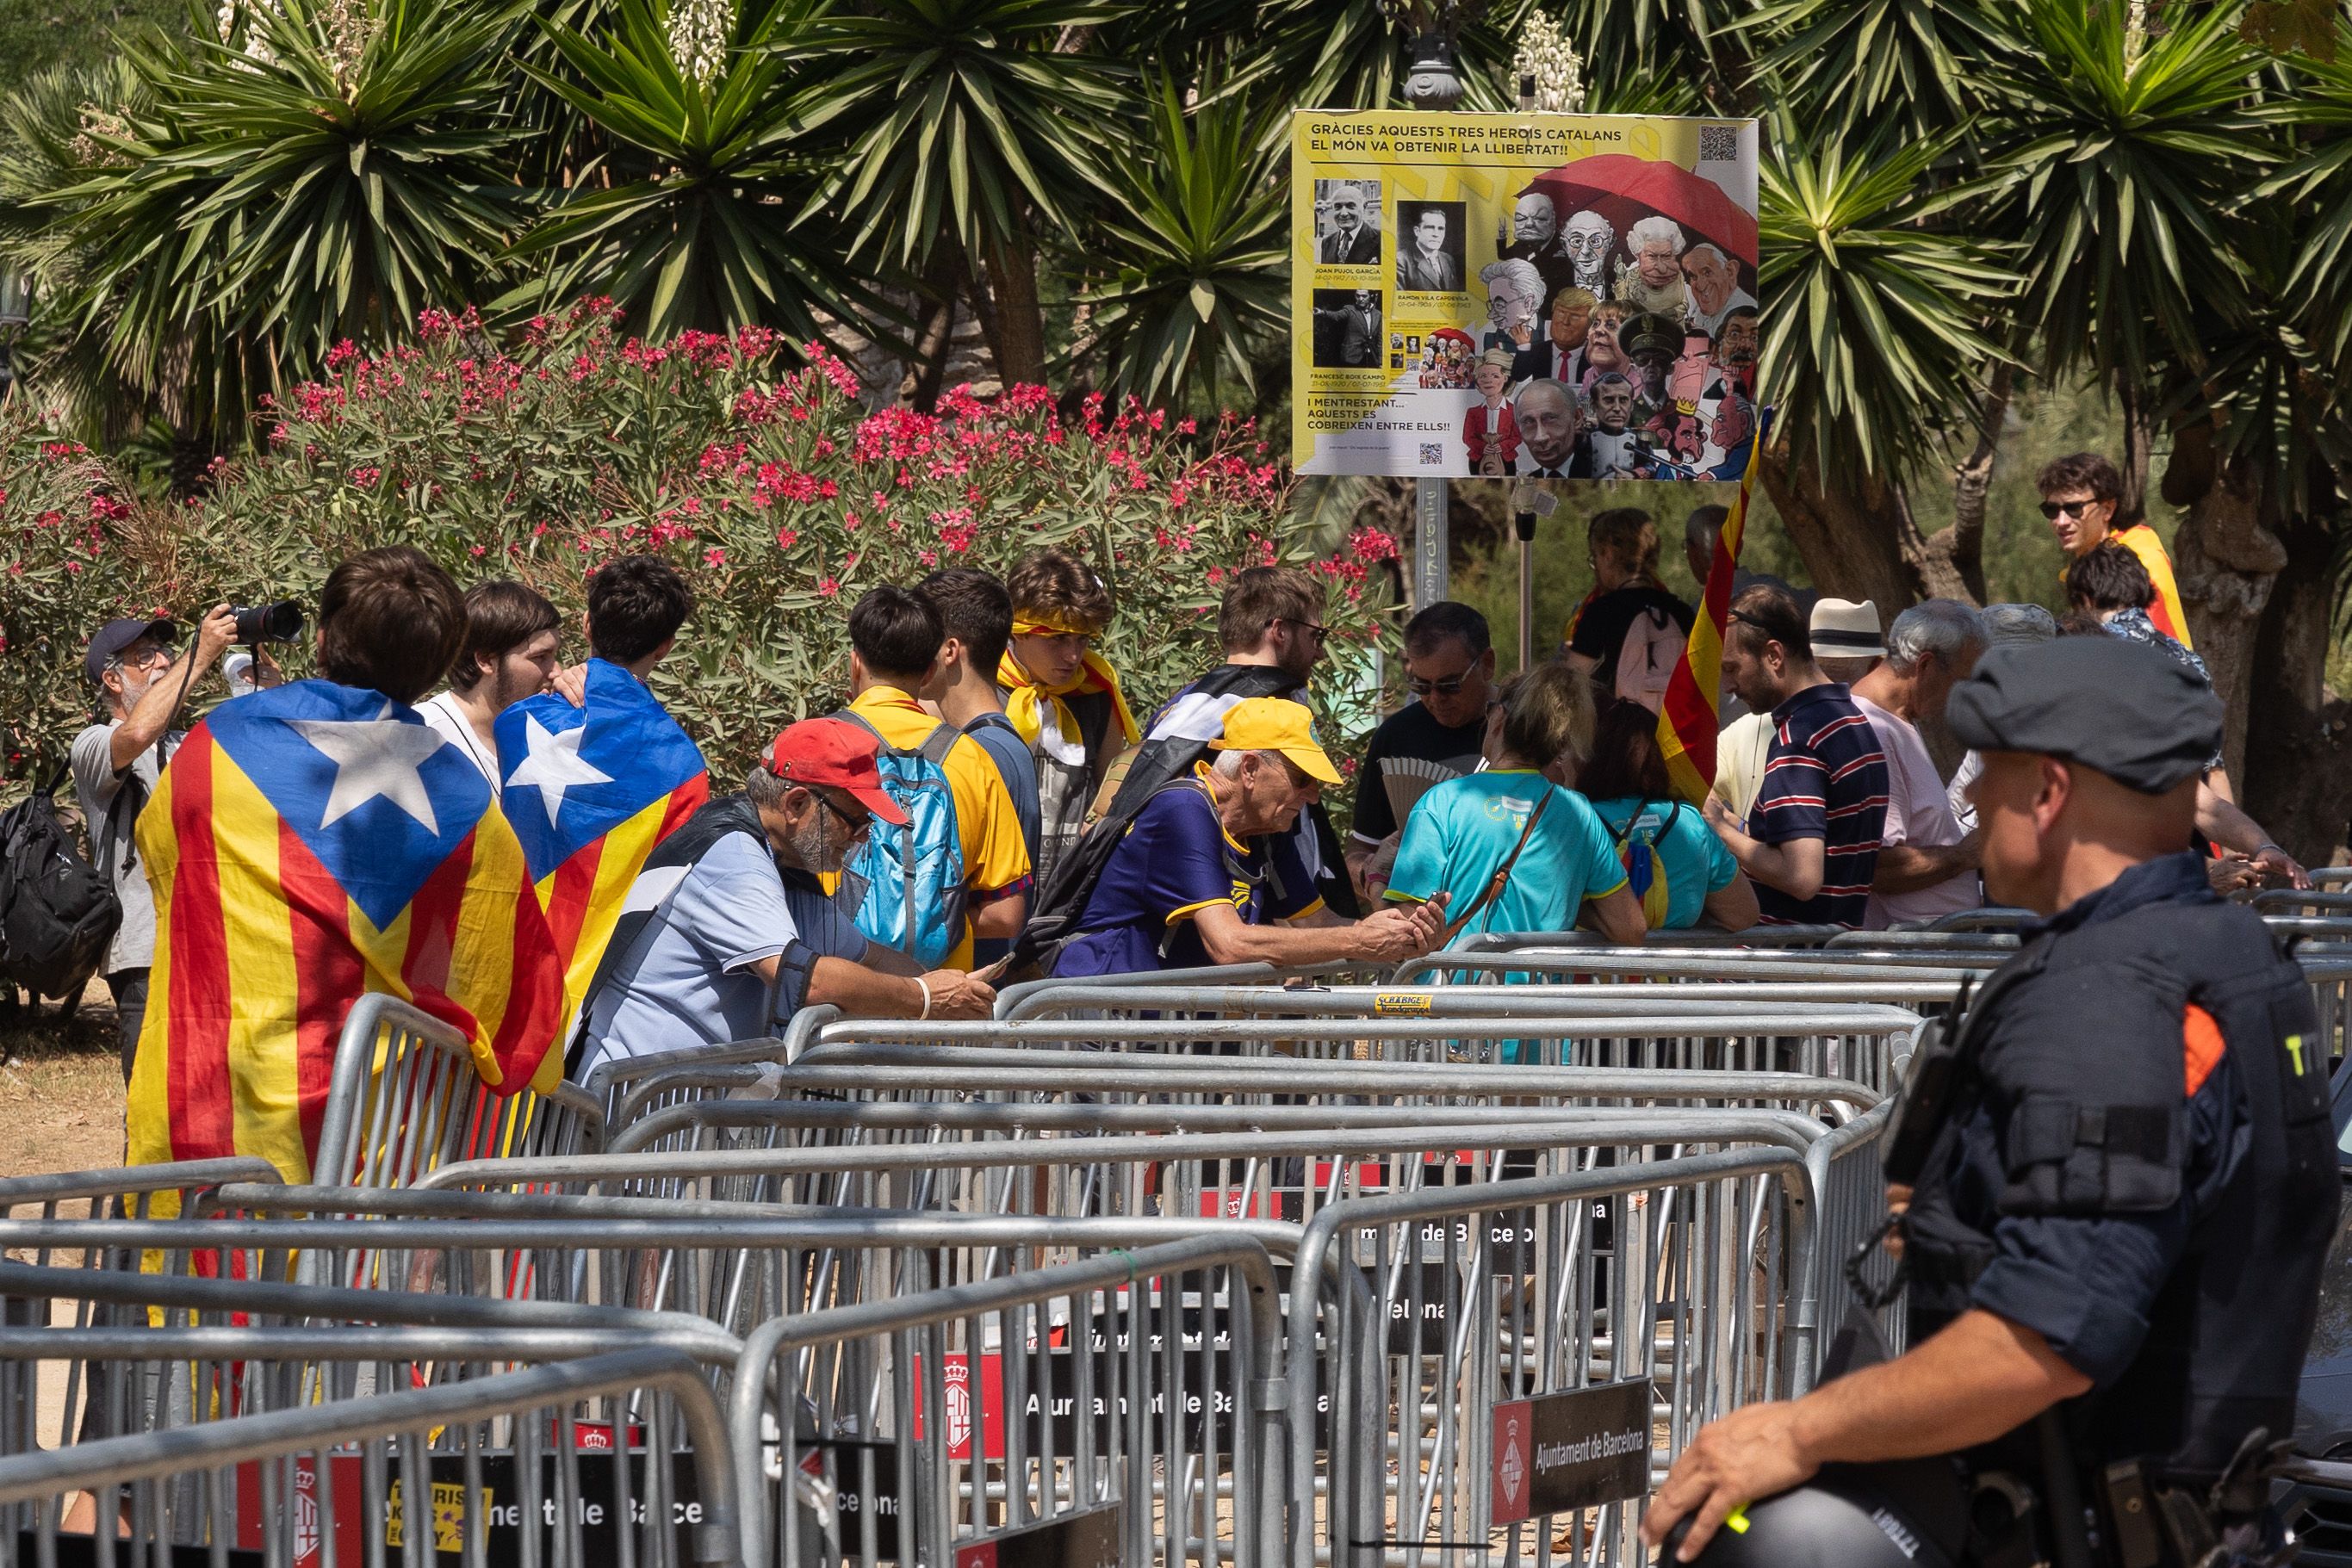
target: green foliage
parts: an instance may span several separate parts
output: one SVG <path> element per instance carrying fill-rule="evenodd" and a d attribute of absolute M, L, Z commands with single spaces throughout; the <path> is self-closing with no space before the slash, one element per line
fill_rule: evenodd
<path fill-rule="evenodd" d="M 937 415 L 865 410 L 848 369 L 812 344 L 805 370 L 783 371 L 781 339 L 761 328 L 646 342 L 617 334 L 610 308 L 589 304 L 530 330 L 508 352 L 468 314 L 427 316 L 415 344 L 371 356 L 339 350 L 331 380 L 297 388 L 278 408 L 267 453 L 219 466 L 209 496 L 163 518 L 108 501 L 94 526 L 89 488 L 106 478 L 82 454 L 47 458 L 21 413 L 0 445 L 0 580 L 26 584 L 6 600 L 5 711 L 38 716 L 18 749 L 55 751 L 72 733 L 81 641 L 119 603 L 196 606 L 290 595 L 313 603 L 331 564 L 360 549 L 399 541 L 422 547 L 465 581 L 511 575 L 545 592 L 576 625 L 588 573 L 614 555 L 657 549 L 687 573 L 699 607 L 654 684 L 725 777 L 737 774 L 782 723 L 838 704 L 847 681 L 846 611 L 868 587 L 915 582 L 936 566 L 969 561 L 1002 572 L 1030 549 L 1054 543 L 1081 555 L 1108 584 L 1119 609 L 1105 647 L 1139 706 L 1155 703 L 1217 658 L 1213 612 L 1226 571 L 1264 561 L 1306 564 L 1318 552 L 1291 509 L 1288 480 L 1245 424 L 1230 419 L 1207 430 L 1096 399 L 1066 424 L 1041 389 L 985 403 L 950 393 Z M 1366 540 L 1347 559 L 1315 565 L 1330 587 L 1334 692 L 1357 685 L 1384 626 L 1369 569 L 1394 541 Z M 152 556 L 127 548 L 149 538 L 170 541 Z"/>
<path fill-rule="evenodd" d="M 92 694 L 81 674 L 81 652 L 95 627 L 116 615 L 154 612 L 156 606 L 141 594 L 148 577 L 132 553 L 131 507 L 118 498 L 103 463 L 79 444 L 57 439 L 37 425 L 28 400 L 14 398 L 0 405 L 0 778 L 13 778 L 61 759 L 66 745 L 92 712 Z"/>
<path fill-rule="evenodd" d="M 1897 124 L 1908 140 L 1940 134 L 1958 126 L 1984 108 L 1988 64 L 2008 53 L 2009 37 L 1974 0 L 1776 0 L 1739 24 L 1741 31 L 1777 40 L 1757 56 L 1750 68 L 1789 99 L 1830 109 L 1846 135 Z"/>
<path fill-rule="evenodd" d="M 82 330 L 106 329 L 110 351 L 131 364 L 152 364 L 185 344 L 210 357 L 214 403 L 224 426 L 241 422 L 245 393 L 316 367 L 341 337 L 395 333 L 432 301 L 471 296 L 484 277 L 509 227 L 517 194 L 499 158 L 510 134 L 490 114 L 514 11 L 499 5 L 387 0 L 357 10 L 321 0 L 283 0 L 248 12 L 234 42 L 159 40 L 132 57 L 146 99 L 125 110 L 121 128 L 85 130 L 105 153 L 87 178 L 51 198 L 71 211 L 71 234 L 97 257 L 77 302 Z"/>
<path fill-rule="evenodd" d="M 1105 172 L 1114 215 L 1090 230 L 1078 259 L 1094 279 L 1084 292 L 1112 392 L 1181 404 L 1199 381 L 1211 391 L 1226 376 L 1255 393 L 1253 350 L 1262 352 L 1288 329 L 1288 197 L 1274 172 L 1287 161 L 1272 132 L 1280 120 L 1211 92 L 1188 113 L 1177 81 L 1164 77 L 1152 83 L 1150 137 L 1109 154 Z"/>
<path fill-rule="evenodd" d="M 609 138 L 639 152 L 640 176 L 606 184 L 583 180 L 514 246 L 511 257 L 523 264 L 551 257 L 557 265 L 513 296 L 543 306 L 591 285 L 625 308 L 632 321 L 656 335 L 759 323 L 814 336 L 817 308 L 851 316 L 865 296 L 809 208 L 818 183 L 815 162 L 802 152 L 789 64 L 769 47 L 805 16 L 795 0 L 772 5 L 743 22 L 725 68 L 708 83 L 688 74 L 676 59 L 656 0 L 617 0 L 597 37 L 557 21 L 540 21 L 572 76 L 527 66 L 530 78 Z"/>
<path fill-rule="evenodd" d="M 102 70 L 117 55 L 123 42 L 151 29 L 172 31 L 182 27 L 186 15 L 185 0 L 15 0 L 0 6 L 0 97 L 10 95 L 38 76 L 52 69 Z"/>
<path fill-rule="evenodd" d="M 2274 165 L 2279 151 L 2267 117 L 2246 91 L 2263 58 L 2237 35 L 2233 5 L 2174 14 L 2134 49 L 2126 5 L 2084 5 L 2080 0 L 2022 0 L 2012 8 L 2024 47 L 2007 56 L 1997 88 L 2012 107 L 2001 133 L 1989 138 L 1988 177 L 2002 197 L 1983 217 L 2020 244 L 2026 323 L 2039 331 L 2053 374 L 2087 365 L 2098 373 L 2140 381 L 2168 354 L 2194 364 L 2202 352 L 2198 311 L 2242 318 L 2248 299 L 2248 272 L 2232 246 L 2228 214 Z"/>
<path fill-rule="evenodd" d="M 803 110 L 808 125 L 840 136 L 847 147 L 826 193 L 847 210 L 850 248 L 919 267 L 942 235 L 952 235 L 969 255 L 982 256 L 1024 231 L 1027 206 L 1054 226 L 1069 226 L 1124 99 L 1122 68 L 1090 52 L 1060 47 L 1068 31 L 1114 19 L 1125 7 L 1093 0 L 874 0 L 856 8 L 815 16 L 774 46 L 805 66 L 812 86 Z"/>
<path fill-rule="evenodd" d="M 2018 287 L 1990 246 L 1937 231 L 1922 221 L 1933 209 L 1918 193 L 1922 176 L 1948 150 L 1949 138 L 1889 146 L 1884 138 L 1853 148 L 1833 141 L 1817 154 L 1792 124 L 1781 121 L 1760 173 L 1764 342 L 1758 381 L 1781 407 L 1781 440 L 1814 447 L 1822 471 L 1898 472 L 1925 459 L 1948 420 L 1969 405 L 1977 376 L 2002 353 L 1982 325 Z"/>

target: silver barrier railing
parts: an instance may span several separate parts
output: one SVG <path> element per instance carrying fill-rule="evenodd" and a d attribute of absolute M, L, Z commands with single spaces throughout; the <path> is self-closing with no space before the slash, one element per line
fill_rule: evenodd
<path fill-rule="evenodd" d="M 0 1218 L 14 1217 L 18 1209 L 36 1208 L 43 1218 L 58 1218 L 61 1206 L 80 1204 L 84 1218 L 146 1218 L 159 1195 L 173 1194 L 184 1202 L 193 1195 L 232 1183 L 277 1183 L 280 1176 L 272 1163 L 256 1156 L 230 1156 L 219 1158 L 108 1169 L 56 1173 L 0 1178 Z"/>
<path fill-rule="evenodd" d="M 1780 1363 L 1783 1260 L 1797 1270 L 1809 1228 L 1802 1164 L 1783 1151 L 1748 1149 L 1501 1184 L 1482 1192 L 1370 1196 L 1326 1209 L 1302 1236 L 1288 1307 L 1288 1404 L 1294 1414 L 1327 1396 L 1333 1405 L 1325 1505 L 1317 1509 L 1315 1448 L 1294 1419 L 1288 1531 L 1293 1564 L 1519 1556 L 1513 1521 L 1496 1517 L 1494 1495 L 1507 1477 L 1496 1442 L 1498 1412 L 1573 1389 L 1612 1385 L 1627 1395 L 1624 1427 L 1641 1456 L 1627 1492 L 1645 1492 L 1654 1469 L 1705 1420 L 1733 1404 L 1793 1391 L 1799 1355 Z M 1626 1520 L 1604 1534 L 1614 1549 L 1580 1557 L 1614 1563 L 1641 1562 Z M 1518 1489 L 1535 1453 L 1515 1448 Z"/>
<path fill-rule="evenodd" d="M 1863 1005 L 1773 1011 L 1743 1028 L 1738 1017 L 1694 1011 L 1544 1018 L 1539 1012 L 1479 1017 L 1442 1017 L 1433 992 L 1431 1015 L 1120 1020 L 1042 1019 L 1022 1021 L 1014 1036 L 1002 1024 L 950 1025 L 856 1021 L 829 1024 L 794 1063 L 840 1059 L 838 1048 L 882 1049 L 918 1044 L 952 1051 L 1000 1049 L 1012 1040 L 1027 1052 L 1078 1052 L 1098 1062 L 1106 1057 L 1201 1057 L 1228 1061 L 1278 1059 L 1287 1064 L 1320 1060 L 1359 1063 L 1559 1066 L 1787 1071 L 1849 1078 L 1884 1093 L 1895 1082 L 1895 1062 L 1908 1051 L 1923 1019 L 1906 1009 Z"/>
<path fill-rule="evenodd" d="M 20 1561 L 19 1532 L 29 1533 L 41 1568 L 57 1563 L 62 1498 L 76 1491 L 94 1493 L 100 1529 L 86 1539 L 94 1560 L 169 1561 L 173 1547 L 196 1547 L 221 1563 L 231 1544 L 262 1552 L 273 1568 L 313 1558 L 331 1568 L 345 1552 L 381 1564 L 389 1537 L 411 1568 L 422 1568 L 429 1498 L 436 1546 L 453 1530 L 465 1561 L 478 1568 L 488 1561 L 491 1531 L 501 1529 L 486 1479 L 498 1458 L 510 1463 L 522 1503 L 507 1527 L 498 1560 L 525 1568 L 584 1563 L 590 1515 L 610 1520 L 625 1560 L 654 1568 L 688 1561 L 710 1568 L 744 1563 L 726 1427 L 711 1388 L 693 1359 L 676 1351 L 646 1346 L 485 1378 L 187 1425 L 0 1458 L 0 1564 Z M 684 1428 L 677 1450 L 694 1478 L 691 1511 L 674 1506 L 663 1465 L 628 1463 L 633 1424 L 625 1413 L 613 1425 L 610 1453 L 593 1468 L 576 1439 L 580 1408 L 647 1401 L 646 1429 Z M 156 1484 L 184 1478 L 198 1484 L 168 1490 Z M 448 1462 L 427 1460 L 437 1441 Z M 546 1529 L 533 1528 L 548 1503 Z M 672 1452 L 666 1439 L 648 1451 Z"/>
<path fill-rule="evenodd" d="M 600 1146 L 604 1108 L 579 1087 L 564 1083 L 543 1094 L 525 1085 L 500 1093 L 482 1082 L 467 1042 L 457 1030 L 393 996 L 368 992 L 354 1004 L 340 1035 L 310 1177 L 328 1186 L 405 1186 L 446 1160 L 510 1153 L 568 1152 Z"/>
<path fill-rule="evenodd" d="M 1028 1561 L 1252 1564 L 1281 1558 L 1279 1490 L 1261 1485 L 1265 1464 L 1283 1452 L 1280 1327 L 1274 1271 L 1265 1249 L 1250 1239 L 1206 1237 L 770 1322 L 749 1341 L 730 1409 L 740 1493 L 793 1563 L 802 1500 L 779 1481 L 814 1465 L 835 1493 L 838 1561 L 949 1563 L 986 1543 Z"/>
<path fill-rule="evenodd" d="M 1666 928 L 1647 932 L 1642 944 L 1634 946 L 1612 943 L 1597 932 L 1580 930 L 1563 932 L 1486 932 L 1465 939 L 1464 947 L 1471 951 L 1496 950 L 1529 946 L 1582 949 L 1588 948 L 1633 952 L 1645 947 L 1752 949 L 1759 950 L 1815 948 L 1845 928 L 1829 925 L 1759 925 L 1732 932 L 1710 927 Z"/>

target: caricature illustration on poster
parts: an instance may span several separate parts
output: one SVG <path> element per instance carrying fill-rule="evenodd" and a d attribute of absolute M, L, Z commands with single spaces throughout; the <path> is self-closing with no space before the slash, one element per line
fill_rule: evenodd
<path fill-rule="evenodd" d="M 1758 350 L 1757 123 L 1662 117 L 1300 112 L 1293 117 L 1295 466 L 1304 475 L 1735 480 L 1744 469 L 1754 434 Z"/>

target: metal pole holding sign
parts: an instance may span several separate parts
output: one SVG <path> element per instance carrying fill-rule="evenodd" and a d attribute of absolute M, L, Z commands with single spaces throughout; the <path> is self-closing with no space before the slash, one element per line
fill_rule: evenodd
<path fill-rule="evenodd" d="M 1449 482 L 1442 477 L 1415 479 L 1414 609 L 1418 611 L 1446 599 L 1449 592 Z"/>

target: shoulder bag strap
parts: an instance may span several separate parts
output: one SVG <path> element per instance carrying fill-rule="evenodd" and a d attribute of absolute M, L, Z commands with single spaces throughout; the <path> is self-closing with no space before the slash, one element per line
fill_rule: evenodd
<path fill-rule="evenodd" d="M 1512 850 L 1498 868 L 1486 888 L 1468 908 L 1448 925 L 1439 944 L 1441 947 L 1448 946 L 1467 924 L 1496 899 L 1507 885 L 1511 873 L 1525 849 L 1558 787 L 1547 783 L 1546 791 L 1538 800 Z"/>

